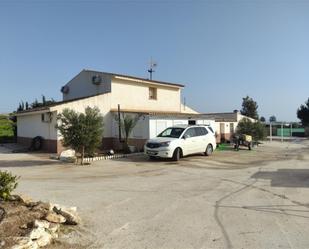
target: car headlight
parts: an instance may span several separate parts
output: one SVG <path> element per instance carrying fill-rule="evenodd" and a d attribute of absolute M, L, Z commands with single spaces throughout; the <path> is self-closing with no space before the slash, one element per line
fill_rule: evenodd
<path fill-rule="evenodd" d="M 160 143 L 160 147 L 168 147 L 170 145 L 170 141 L 166 141 L 168 142 L 162 142 Z"/>

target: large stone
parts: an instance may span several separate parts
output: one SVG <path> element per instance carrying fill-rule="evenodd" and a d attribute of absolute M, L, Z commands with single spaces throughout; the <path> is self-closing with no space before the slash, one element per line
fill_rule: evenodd
<path fill-rule="evenodd" d="M 51 234 L 45 231 L 41 234 L 41 237 L 36 240 L 36 244 L 37 243 L 39 247 L 43 247 L 49 245 L 51 243 L 52 239 L 53 239 Z"/>
<path fill-rule="evenodd" d="M 50 227 L 50 223 L 48 221 L 44 220 L 35 220 L 34 225 L 35 228 L 40 228 L 49 229 Z"/>
<path fill-rule="evenodd" d="M 32 198 L 26 195 L 22 194 L 20 195 L 19 196 L 20 199 L 24 204 L 29 205 L 30 203 L 34 203 L 33 202 Z"/>
<path fill-rule="evenodd" d="M 62 151 L 60 155 L 60 157 L 75 157 L 75 150 L 71 149 L 67 149 L 69 150 Z"/>
<path fill-rule="evenodd" d="M 48 212 L 45 218 L 45 220 L 50 221 L 48 222 L 59 223 L 64 223 L 66 222 L 66 218 L 63 216 L 57 213 L 52 212 Z"/>
<path fill-rule="evenodd" d="M 56 223 L 50 223 L 50 227 L 47 229 L 48 231 L 51 235 L 53 239 L 57 239 L 58 237 L 58 233 L 60 226 L 60 224 Z"/>
<path fill-rule="evenodd" d="M 60 161 L 67 162 L 75 162 L 76 160 L 75 150 L 69 149 L 70 150 L 66 150 L 62 152 L 61 151 L 60 158 L 59 156 Z"/>
<path fill-rule="evenodd" d="M 66 221 L 65 223 L 69 225 L 76 225 L 80 223 L 81 221 L 81 220 L 77 213 L 77 208 L 75 207 L 70 207 L 70 208 L 62 206 L 55 204 L 53 210 L 56 213 L 65 217 Z"/>
<path fill-rule="evenodd" d="M 38 228 L 35 228 L 30 232 L 29 237 L 31 240 L 36 240 L 43 236 L 45 232 L 45 229 L 42 227 L 36 227 Z"/>
<path fill-rule="evenodd" d="M 22 238 L 18 238 L 16 242 L 16 243 L 17 244 L 10 248 L 12 249 L 37 249 L 39 248 L 38 244 L 34 241 L 33 241 L 28 237 L 20 237 Z"/>

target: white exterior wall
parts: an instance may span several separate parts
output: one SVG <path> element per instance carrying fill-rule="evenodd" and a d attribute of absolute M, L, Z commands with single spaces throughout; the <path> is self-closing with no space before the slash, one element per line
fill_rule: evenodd
<path fill-rule="evenodd" d="M 66 103 L 53 107 L 49 108 L 53 111 L 57 111 L 55 112 L 60 113 L 66 108 L 72 109 L 77 112 L 84 112 L 85 108 L 88 107 L 97 107 L 100 109 L 100 113 L 103 115 L 104 129 L 104 137 L 111 137 L 112 133 L 112 121 L 111 123 L 112 116 L 110 112 L 111 98 L 110 93 L 106 93 L 108 94 L 100 95 L 80 100 L 78 100 Z M 58 137 L 59 141 L 60 137 Z"/>
<path fill-rule="evenodd" d="M 215 125 L 217 133 L 222 134 L 229 134 L 230 132 L 230 124 L 232 123 L 234 124 L 234 128 L 233 132 L 235 132 L 238 124 L 238 122 L 221 122 L 217 121 L 219 122 L 215 122 Z M 222 131 L 221 128 L 221 124 L 224 124 L 224 128 Z"/>
<path fill-rule="evenodd" d="M 95 72 L 91 71 L 84 70 L 81 72 L 65 85 L 65 86 L 69 87 L 69 91 L 67 94 L 63 94 L 63 100 L 69 100 L 82 97 L 96 95 L 96 94 L 105 93 L 111 92 L 111 75 L 102 73 Z M 92 77 L 96 75 L 100 76 L 102 80 L 100 84 L 96 85 L 92 83 Z"/>
<path fill-rule="evenodd" d="M 169 127 L 171 127 L 177 125 L 188 125 L 188 119 L 167 118 L 165 119 L 161 118 L 157 119 L 156 117 L 151 117 L 149 123 L 149 128 L 150 130 L 149 134 L 149 138 L 153 138 L 155 137 L 164 130 Z M 215 121 L 213 120 L 196 120 L 196 124 L 198 124 L 202 125 L 202 124 L 206 125 L 210 125 L 214 130 L 215 132 Z"/>
<path fill-rule="evenodd" d="M 37 136 L 41 136 L 45 139 L 57 140 L 57 131 L 55 127 L 56 123 L 56 112 L 52 112 L 52 118 L 51 122 L 47 123 L 48 122 L 42 122 L 41 118 L 41 114 L 45 112 L 39 112 L 41 113 L 37 113 L 30 115 L 18 116 L 17 119 L 17 136 L 20 137 L 24 137 L 33 138 Z"/>
<path fill-rule="evenodd" d="M 237 122 L 238 122 L 244 118 L 246 118 L 250 120 L 251 122 L 255 122 L 258 121 L 254 119 L 249 117 L 245 116 L 238 112 L 237 115 Z"/>
<path fill-rule="evenodd" d="M 111 91 L 112 91 L 112 108 L 116 109 L 119 103 L 121 105 L 121 109 L 139 110 L 156 111 L 160 110 L 163 111 L 180 112 L 181 108 L 180 97 L 181 92 L 179 87 L 171 87 L 159 85 L 152 85 L 143 83 L 126 81 L 118 79 L 113 79 Z M 149 87 L 153 87 L 157 89 L 157 100 L 149 99 Z"/>
<path fill-rule="evenodd" d="M 147 115 L 142 115 L 134 128 L 130 137 L 130 138 L 141 139 L 148 139 L 149 137 L 149 116 Z M 117 138 L 119 137 L 119 126 L 117 121 L 115 120 L 114 116 L 118 114 L 116 113 L 110 115 L 112 115 L 111 125 L 112 127 L 112 137 Z M 135 114 L 131 114 L 133 116 L 133 115 L 137 115 Z M 129 114 L 127 114 L 125 115 L 131 115 Z"/>

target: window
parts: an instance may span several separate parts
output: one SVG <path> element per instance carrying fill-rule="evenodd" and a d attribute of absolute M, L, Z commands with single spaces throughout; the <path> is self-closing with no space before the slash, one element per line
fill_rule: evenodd
<path fill-rule="evenodd" d="M 51 113 L 42 113 L 41 116 L 41 121 L 45 123 L 50 123 L 51 121 L 51 117 L 52 119 Z"/>
<path fill-rule="evenodd" d="M 167 129 L 163 131 L 163 132 L 158 135 L 158 137 L 166 137 L 179 138 L 182 133 L 185 130 L 182 128 L 167 128 Z"/>
<path fill-rule="evenodd" d="M 151 99 L 156 100 L 157 98 L 157 89 L 153 87 L 149 87 L 149 99 Z"/>
<path fill-rule="evenodd" d="M 208 131 L 207 132 L 206 128 L 202 127 L 196 127 L 195 129 L 194 127 L 197 136 L 202 136 L 207 135 Z"/>
<path fill-rule="evenodd" d="M 212 127 L 208 126 L 208 129 L 213 133 L 214 133 L 214 129 L 213 131 Z"/>
<path fill-rule="evenodd" d="M 230 133 L 233 134 L 234 132 L 234 123 L 230 123 Z"/>
<path fill-rule="evenodd" d="M 193 137 L 197 136 L 196 132 L 194 128 L 190 128 L 185 132 L 184 136 L 187 138 Z"/>

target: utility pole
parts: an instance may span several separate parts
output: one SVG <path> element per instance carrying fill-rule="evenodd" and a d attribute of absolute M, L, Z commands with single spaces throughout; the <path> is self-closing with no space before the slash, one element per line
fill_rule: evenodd
<path fill-rule="evenodd" d="M 281 142 L 283 142 L 283 121 L 281 124 Z"/>
<path fill-rule="evenodd" d="M 152 59 L 151 57 L 150 64 L 150 69 L 149 67 L 148 71 L 150 75 L 150 80 L 152 80 L 152 73 L 156 72 L 155 71 L 154 69 L 157 65 L 157 63 L 152 60 Z"/>
<path fill-rule="evenodd" d="M 118 104 L 118 121 L 119 135 L 119 142 L 122 142 L 121 133 L 121 121 L 120 108 L 120 104 Z"/>

